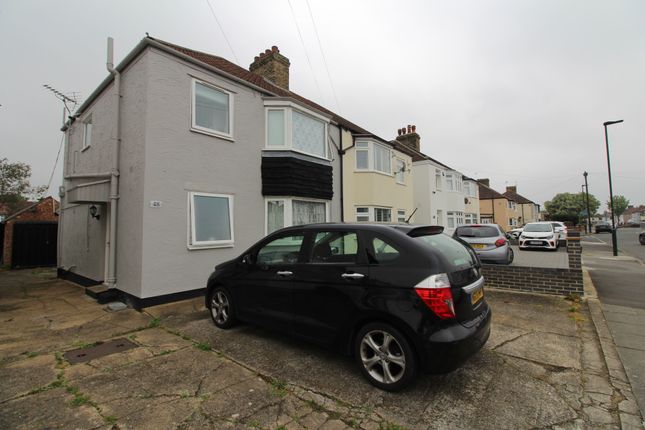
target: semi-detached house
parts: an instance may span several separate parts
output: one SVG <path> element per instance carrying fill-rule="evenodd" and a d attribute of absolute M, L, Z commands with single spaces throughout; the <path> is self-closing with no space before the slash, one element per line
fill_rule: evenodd
<path fill-rule="evenodd" d="M 265 234 L 288 225 L 342 220 L 344 202 L 341 181 L 341 140 L 381 144 L 369 132 L 289 90 L 289 60 L 274 47 L 257 56 L 248 70 L 219 57 L 146 36 L 115 68 L 108 59 L 109 75 L 88 98 L 66 125 L 64 180 L 61 192 L 59 275 L 86 285 L 103 283 L 137 307 L 199 294 L 215 264 L 234 258 Z"/>

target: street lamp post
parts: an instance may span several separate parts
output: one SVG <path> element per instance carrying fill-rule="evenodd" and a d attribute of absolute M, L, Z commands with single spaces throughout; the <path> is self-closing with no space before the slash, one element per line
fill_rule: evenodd
<path fill-rule="evenodd" d="M 591 233 L 591 218 L 589 200 L 589 195 L 587 179 L 588 173 L 585 171 L 583 174 L 585 181 L 585 186 L 584 184 L 585 189 L 586 199 L 586 205 L 588 218 L 587 219 L 587 224 L 588 230 L 587 228 L 588 233 Z"/>
<path fill-rule="evenodd" d="M 611 173 L 611 169 L 608 138 L 607 126 L 614 124 L 622 123 L 624 120 L 618 120 L 614 121 L 608 121 L 603 123 L 605 133 L 606 149 L 608 172 L 609 183 L 610 199 L 610 206 L 612 222 L 612 241 L 613 255 L 616 256 L 618 255 L 617 239 L 616 234 L 615 218 L 613 200 L 612 178 Z"/>

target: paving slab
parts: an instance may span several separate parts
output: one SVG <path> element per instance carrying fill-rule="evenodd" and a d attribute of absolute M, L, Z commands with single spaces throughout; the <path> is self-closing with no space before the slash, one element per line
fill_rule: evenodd
<path fill-rule="evenodd" d="M 618 359 L 618 353 L 602 361 L 602 343 L 610 339 L 597 334 L 586 302 L 571 302 L 556 297 L 487 290 L 487 297 L 494 311 L 492 334 L 486 346 L 462 367 L 446 375 L 421 375 L 413 386 L 400 393 L 387 393 L 374 388 L 363 379 L 351 358 L 244 323 L 230 330 L 215 329 L 201 298 L 152 308 L 140 313 L 132 309 L 110 314 L 102 306 L 82 298 L 83 290 L 66 282 L 25 271 L 0 273 L 0 303 L 9 312 L 0 319 L 0 377 L 5 382 L 0 389 L 0 428 L 64 427 L 69 428 L 194 428 L 323 429 L 444 428 L 448 429 L 613 428 L 635 422 L 635 403 L 625 376 L 606 364 Z M 73 365 L 62 359 L 62 352 L 98 341 L 104 342 L 121 335 L 137 345 L 134 349 Z M 65 300 L 56 299 L 57 287 Z"/>

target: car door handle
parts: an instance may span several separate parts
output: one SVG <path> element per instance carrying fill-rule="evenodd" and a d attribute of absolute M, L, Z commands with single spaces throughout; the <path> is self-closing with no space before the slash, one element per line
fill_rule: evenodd
<path fill-rule="evenodd" d="M 342 278 L 347 279 L 361 279 L 365 277 L 366 276 L 360 273 L 345 273 L 341 275 Z"/>
<path fill-rule="evenodd" d="M 293 275 L 293 272 L 289 271 L 278 271 L 277 274 L 279 276 L 284 276 L 282 277 L 291 276 Z"/>

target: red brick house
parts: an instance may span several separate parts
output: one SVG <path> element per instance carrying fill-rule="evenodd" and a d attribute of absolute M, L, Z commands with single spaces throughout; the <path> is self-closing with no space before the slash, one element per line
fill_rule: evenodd
<path fill-rule="evenodd" d="M 47 266 L 56 264 L 57 232 L 59 202 L 52 197 L 48 197 L 38 202 L 35 202 L 5 217 L 2 223 L 3 234 L 2 249 L 2 264 L 15 268 L 24 267 Z"/>

